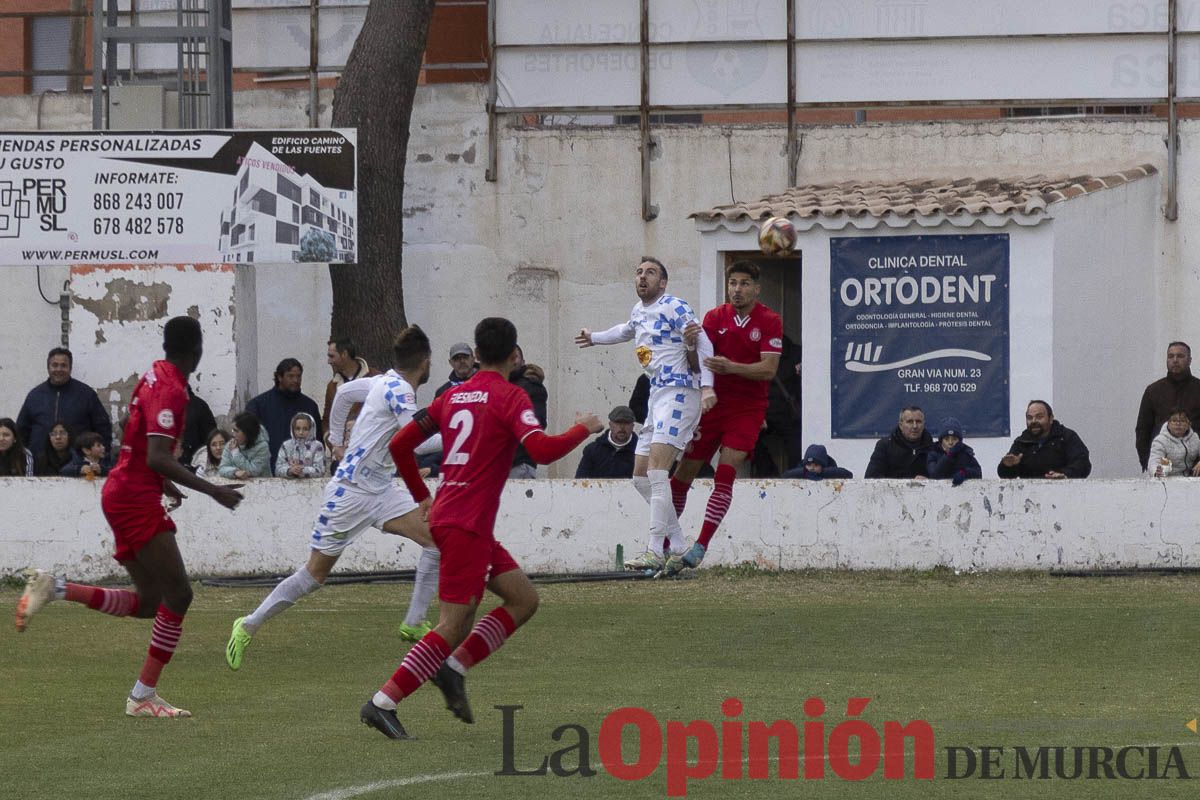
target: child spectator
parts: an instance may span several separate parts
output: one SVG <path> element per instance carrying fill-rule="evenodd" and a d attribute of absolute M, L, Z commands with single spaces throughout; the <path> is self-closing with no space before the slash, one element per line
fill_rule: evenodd
<path fill-rule="evenodd" d="M 95 432 L 85 432 L 77 437 L 75 443 L 75 453 L 70 462 L 61 469 L 60 474 L 69 477 L 83 477 L 90 480 L 107 475 L 110 468 L 110 464 L 107 458 L 107 452 L 101 435 Z"/>
<path fill-rule="evenodd" d="M 303 478 L 324 477 L 326 465 L 324 445 L 317 439 L 315 422 L 312 416 L 305 412 L 299 412 L 292 417 L 290 429 L 293 437 L 284 442 L 277 454 L 275 476 L 286 478 Z"/>
<path fill-rule="evenodd" d="M 928 475 L 930 479 L 950 479 L 953 485 L 957 486 L 969 478 L 982 478 L 982 471 L 972 449 L 963 442 L 963 428 L 956 418 L 948 417 L 941 424 L 936 446 L 927 455 Z"/>
<path fill-rule="evenodd" d="M 270 453 L 267 433 L 253 414 L 248 412 L 242 412 L 234 417 L 232 433 L 233 437 L 225 444 L 219 469 L 220 476 L 224 478 L 244 479 L 254 477 L 270 477 Z"/>
<path fill-rule="evenodd" d="M 35 475 L 42 476 L 57 477 L 61 475 L 62 470 L 73 458 L 73 452 L 71 446 L 71 434 L 65 423 L 61 421 L 55 421 L 50 428 L 42 448 L 42 455 L 35 457 Z"/>
<path fill-rule="evenodd" d="M 784 472 L 781 477 L 787 479 L 803 479 L 814 480 L 837 479 L 853 479 L 853 472 L 838 466 L 836 461 L 827 453 L 827 449 L 823 445 L 813 444 L 806 449 L 802 465 Z"/>
<path fill-rule="evenodd" d="M 1187 476 L 1200 475 L 1200 436 L 1192 429 L 1188 411 L 1181 409 L 1174 409 L 1151 444 L 1147 473 L 1150 477 Z"/>
<path fill-rule="evenodd" d="M 19 476 L 33 476 L 33 455 L 22 443 L 15 421 L 10 418 L 0 418 L 0 477 Z"/>
<path fill-rule="evenodd" d="M 201 477 L 209 479 L 219 476 L 219 469 L 224 449 L 227 443 L 232 437 L 225 431 L 219 428 L 214 428 L 208 433 L 203 447 L 196 452 L 191 465 L 194 472 Z"/>

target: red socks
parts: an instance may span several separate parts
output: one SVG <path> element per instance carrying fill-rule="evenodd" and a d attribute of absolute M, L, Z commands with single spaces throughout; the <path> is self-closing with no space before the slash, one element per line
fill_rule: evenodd
<path fill-rule="evenodd" d="M 714 487 L 707 504 L 704 522 L 697 542 L 706 548 L 722 521 L 731 503 L 733 484 L 736 472 L 733 466 L 726 464 L 721 464 L 716 468 Z"/>
<path fill-rule="evenodd" d="M 670 484 L 673 504 L 677 517 L 681 517 L 685 507 L 688 493 L 691 486 L 691 482 L 683 482 L 671 477 Z"/>
<path fill-rule="evenodd" d="M 138 596 L 135 592 L 127 590 L 109 589 L 71 583 L 67 583 L 65 597 L 67 601 L 84 604 L 89 608 L 112 616 L 123 617 L 132 615 L 138 610 L 139 604 Z"/>
<path fill-rule="evenodd" d="M 162 669 L 170 661 L 177 646 L 181 635 L 183 616 L 175 613 L 164 605 L 160 605 L 154 620 L 151 642 L 146 659 L 138 680 L 147 687 L 156 687 Z"/>
<path fill-rule="evenodd" d="M 477 622 L 469 636 L 455 651 L 453 656 L 464 669 L 468 669 L 483 660 L 502 646 L 506 640 L 516 629 L 516 625 L 510 614 L 501 606 L 494 609 Z"/>
<path fill-rule="evenodd" d="M 435 674 L 451 652 L 444 639 L 435 631 L 430 631 L 410 649 L 393 675 L 380 691 L 396 703 L 414 692 Z"/>

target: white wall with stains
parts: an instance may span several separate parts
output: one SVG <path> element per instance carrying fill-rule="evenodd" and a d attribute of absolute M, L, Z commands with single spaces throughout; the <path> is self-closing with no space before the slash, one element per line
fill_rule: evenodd
<path fill-rule="evenodd" d="M 926 569 L 942 565 L 956 570 L 1113 568 L 1122 567 L 1200 567 L 1200 530 L 1194 523 L 1194 510 L 1200 503 L 1200 481 L 1175 478 L 1164 480 L 1009 481 L 981 480 L 954 487 L 947 482 L 861 481 L 738 481 L 729 513 L 713 541 L 705 565 L 751 563 L 765 568 Z M 645 547 L 648 506 L 627 481 L 540 481 L 510 481 L 505 490 L 495 533 L 528 572 L 586 572 L 612 569 L 618 544 L 628 556 Z M 181 550 L 193 576 L 291 572 L 306 560 L 313 516 L 324 482 L 263 479 L 249 482 L 244 503 L 233 513 L 194 493 L 175 514 Z M 85 581 L 123 573 L 111 557 L 111 536 L 100 510 L 100 483 L 74 479 L 0 479 L 0 506 L 6 509 L 0 528 L 0 577 L 32 565 Z M 350 546 L 338 566 L 346 571 L 414 568 L 420 549 L 403 538 L 370 531 Z M 689 536 L 698 531 L 711 482 L 698 480 L 682 521 Z"/>

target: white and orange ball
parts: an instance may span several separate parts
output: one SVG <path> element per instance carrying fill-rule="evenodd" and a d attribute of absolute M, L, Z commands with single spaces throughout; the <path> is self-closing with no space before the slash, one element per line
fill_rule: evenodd
<path fill-rule="evenodd" d="M 795 248 L 797 236 L 794 225 L 787 219 L 783 217 L 772 217 L 767 219 L 761 224 L 758 237 L 760 250 L 767 255 L 782 255 L 792 252 Z"/>

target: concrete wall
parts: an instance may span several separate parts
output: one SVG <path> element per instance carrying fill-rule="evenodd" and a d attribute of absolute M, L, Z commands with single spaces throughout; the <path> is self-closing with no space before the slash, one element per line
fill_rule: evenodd
<path fill-rule="evenodd" d="M 602 327 L 619 320 L 632 304 L 629 271 L 641 254 L 657 254 L 672 267 L 671 291 L 689 299 L 699 297 L 700 238 L 687 214 L 735 199 L 750 199 L 785 188 L 784 131 L 779 126 L 658 128 L 651 186 L 659 217 L 650 223 L 641 219 L 638 143 L 635 128 L 549 129 L 500 126 L 497 183 L 485 181 L 487 145 L 483 87 L 472 85 L 421 86 L 414 112 L 407 173 L 404 253 L 406 309 L 410 320 L 427 328 L 437 351 L 433 381 L 418 396 L 426 402 L 448 369 L 444 356 L 450 343 L 468 338 L 475 320 L 492 313 L 516 317 L 528 359 L 547 368 L 551 429 L 566 427 L 577 409 L 604 410 L 627 399 L 637 372 L 631 353 L 616 347 L 577 352 L 571 340 L 578 327 Z M 1150 162 L 1165 170 L 1164 122 L 1132 120 L 1014 120 L 971 123 L 925 123 L 804 128 L 798 172 L 801 181 L 1102 171 Z M 319 395 L 329 315 L 326 268 L 321 265 L 289 265 L 255 272 L 256 355 L 252 356 L 259 390 L 268 385 L 272 367 L 283 355 L 295 355 L 306 365 L 305 391 Z M 1181 122 L 1180 221 L 1172 224 L 1156 217 L 1152 237 L 1166 278 L 1158 287 L 1154 305 L 1166 319 L 1154 322 L 1162 351 L 1166 334 L 1199 340 L 1200 321 L 1185 311 L 1200 304 L 1200 276 L 1187 244 L 1200 233 L 1200 188 L 1187 154 L 1200 151 L 1200 123 Z M 29 387 L 44 377 L 44 352 L 57 342 L 58 310 L 38 298 L 31 266 L 8 272 L 10 290 L 0 304 L 0 413 L 14 414 Z M 305 126 L 307 95 L 304 91 L 239 92 L 235 97 L 237 124 L 252 127 Z M 72 98 L 46 97 L 40 126 L 61 129 L 88 127 L 89 108 Z M 1153 364 L 1134 363 L 1143 356 L 1125 353 L 1106 367 L 1115 378 L 1140 388 L 1160 370 L 1161 352 L 1154 352 Z M 11 130 L 36 127 L 36 98 L 0 98 L 0 117 Z M 65 274 L 43 270 L 44 287 L 60 286 Z M 549 474 L 573 475 L 574 455 Z M 322 95 L 322 120 L 328 121 L 328 93 Z M 848 460 L 858 470 L 866 459 L 857 455 Z M 139 352 L 155 352 L 158 343 L 149 341 Z M 216 408 L 234 399 L 208 398 Z"/>
<path fill-rule="evenodd" d="M 1194 510 L 1200 502 L 1200 481 L 1178 479 L 1083 482 L 973 480 L 956 489 L 946 482 L 860 481 L 817 483 L 802 481 L 739 481 L 727 519 L 712 544 L 705 565 L 751 563 L 767 568 L 925 569 L 942 564 L 960 570 L 1200 566 L 1200 530 L 1194 524 Z M 627 481 L 513 481 L 505 489 L 496 535 L 529 572 L 611 570 L 619 543 L 629 555 L 644 547 L 648 508 Z M 194 494 L 174 516 L 180 530 L 179 543 L 192 575 L 293 571 L 306 557 L 313 512 L 319 504 L 321 481 L 251 480 L 242 506 L 233 514 Z M 111 536 L 99 508 L 100 482 L 66 479 L 0 479 L 0 507 L 7 509 L 0 530 L 0 577 L 32 565 L 88 581 L 122 572 L 111 558 Z M 338 566 L 348 570 L 413 568 L 420 551 L 408 540 L 371 531 L 352 544 Z M 682 523 L 689 533 L 698 530 L 711 481 L 699 481 Z"/>

